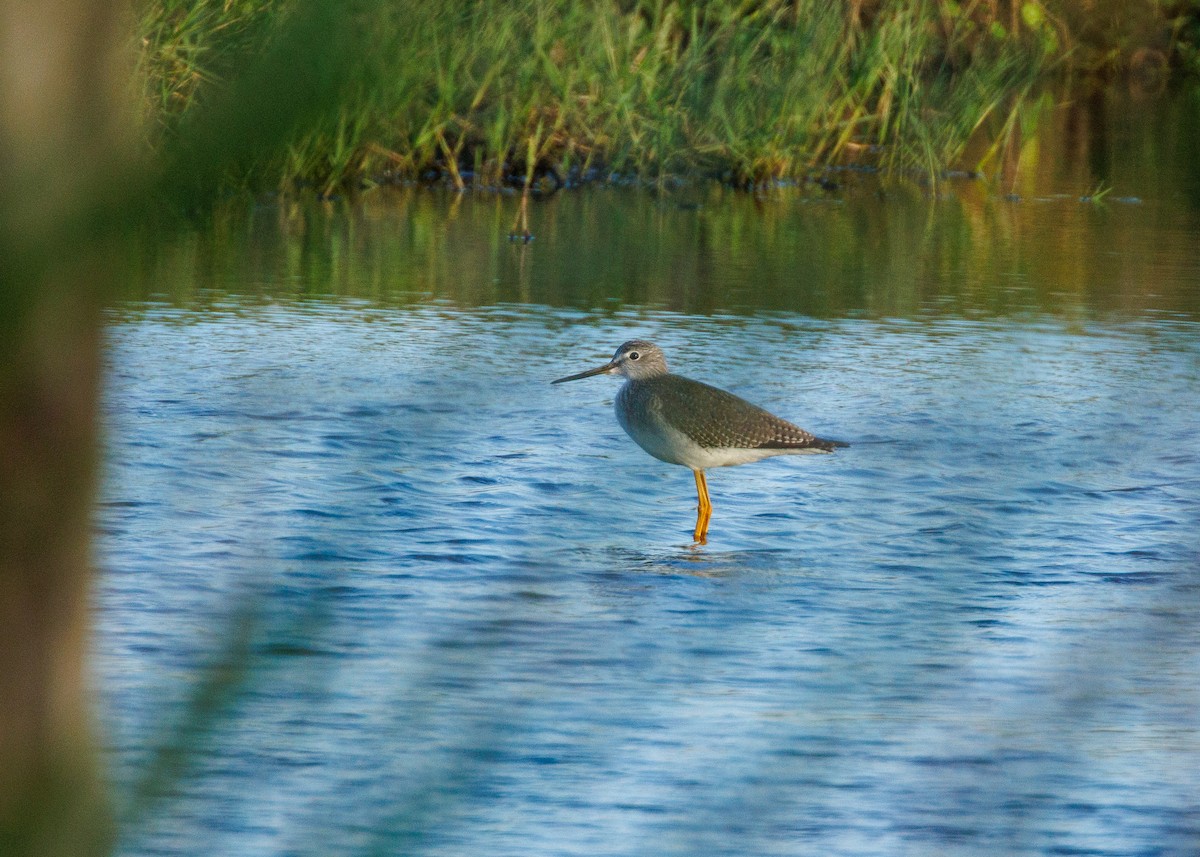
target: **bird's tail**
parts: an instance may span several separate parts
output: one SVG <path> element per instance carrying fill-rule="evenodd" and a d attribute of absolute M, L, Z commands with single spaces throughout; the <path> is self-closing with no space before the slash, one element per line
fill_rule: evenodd
<path fill-rule="evenodd" d="M 815 438 L 811 445 L 826 452 L 832 452 L 838 448 L 846 448 L 851 445 L 846 442 L 838 440 Z"/>

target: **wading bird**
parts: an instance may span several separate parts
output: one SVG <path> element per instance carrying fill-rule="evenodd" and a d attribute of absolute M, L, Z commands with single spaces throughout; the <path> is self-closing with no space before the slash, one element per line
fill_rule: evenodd
<path fill-rule="evenodd" d="M 743 464 L 778 455 L 832 452 L 849 444 L 820 438 L 724 390 L 669 372 L 663 350 L 644 340 L 630 340 L 619 347 L 610 363 L 551 382 L 556 384 L 602 374 L 618 374 L 627 379 L 615 398 L 615 413 L 621 426 L 647 453 L 663 461 L 692 469 L 699 501 L 694 540 L 704 545 L 712 510 L 704 471 L 708 468 Z"/>

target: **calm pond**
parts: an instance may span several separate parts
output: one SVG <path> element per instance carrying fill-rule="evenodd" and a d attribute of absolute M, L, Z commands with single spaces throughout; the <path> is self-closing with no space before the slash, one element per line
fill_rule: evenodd
<path fill-rule="evenodd" d="M 960 180 L 935 193 L 903 183 L 878 193 L 856 172 L 830 192 L 811 185 L 750 195 L 706 186 L 663 191 L 599 188 L 561 193 L 531 206 L 532 244 L 509 243 L 515 197 L 387 188 L 335 203 L 269 202 L 224 216 L 145 259 L 108 316 L 105 473 L 98 516 L 95 683 L 127 823 L 120 854 L 745 855 L 1194 855 L 1200 847 L 1200 113 L 1191 95 L 1148 101 L 1112 96 L 1108 111 L 1056 110 L 1040 151 L 1024 153 L 1010 188 Z M 690 473 L 649 457 L 620 431 L 610 407 L 619 383 L 605 376 L 553 388 L 550 380 L 599 364 L 634 336 L 661 344 L 674 370 L 732 390 L 816 433 L 852 443 L 832 456 L 786 457 L 708 473 L 715 508 L 707 546 L 691 544 L 696 494 Z"/>

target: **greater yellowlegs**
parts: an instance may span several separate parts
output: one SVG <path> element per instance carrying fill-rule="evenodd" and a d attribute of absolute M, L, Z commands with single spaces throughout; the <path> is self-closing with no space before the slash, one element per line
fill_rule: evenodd
<path fill-rule="evenodd" d="M 704 471 L 708 468 L 743 464 L 783 454 L 827 453 L 849 444 L 820 438 L 724 390 L 669 372 L 663 351 L 648 341 L 632 340 L 620 345 L 610 363 L 551 382 L 555 384 L 602 374 L 619 374 L 626 379 L 615 400 L 616 418 L 626 433 L 648 453 L 663 461 L 688 467 L 693 471 L 699 502 L 694 540 L 704 545 L 712 510 Z"/>

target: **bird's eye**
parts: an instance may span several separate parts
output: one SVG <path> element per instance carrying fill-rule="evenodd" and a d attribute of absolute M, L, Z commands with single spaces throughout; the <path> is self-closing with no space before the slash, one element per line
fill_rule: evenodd
<path fill-rule="evenodd" d="M 628 354 L 629 360 L 638 360 L 640 357 L 640 353 L 636 351 L 633 351 Z"/>

